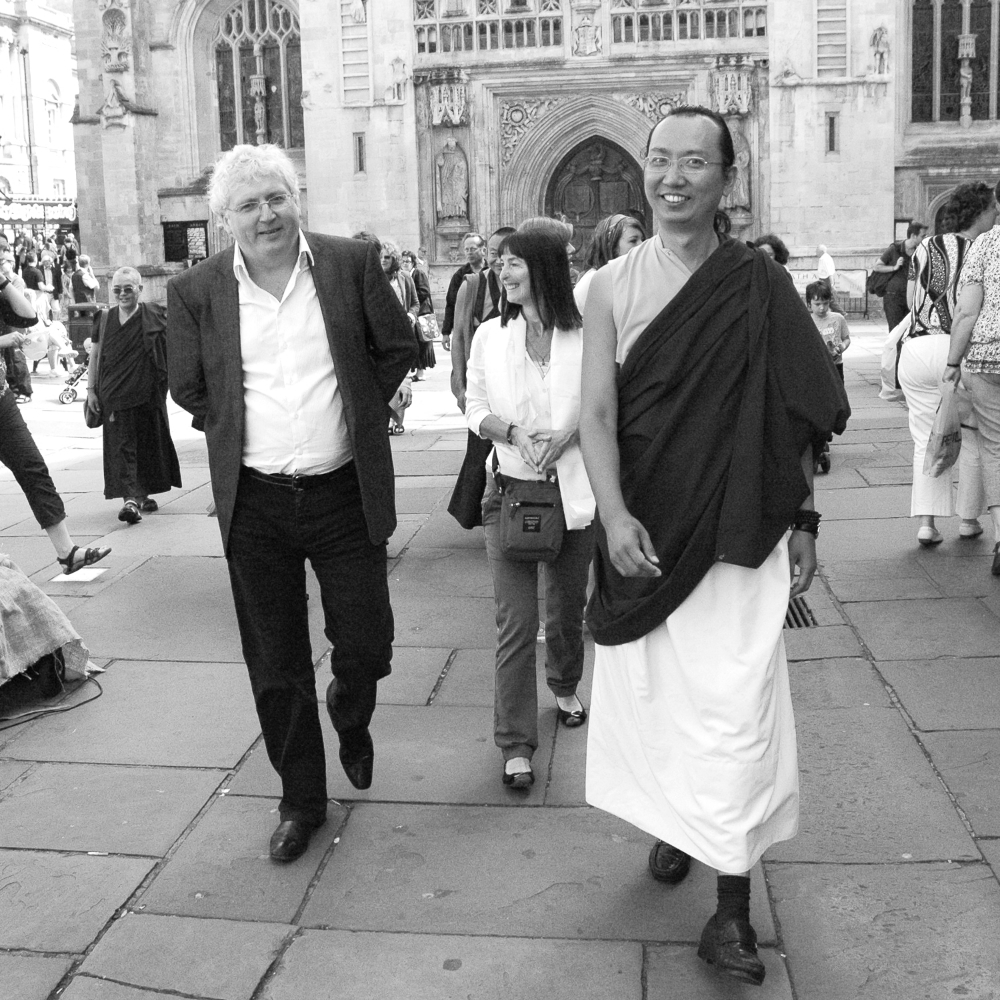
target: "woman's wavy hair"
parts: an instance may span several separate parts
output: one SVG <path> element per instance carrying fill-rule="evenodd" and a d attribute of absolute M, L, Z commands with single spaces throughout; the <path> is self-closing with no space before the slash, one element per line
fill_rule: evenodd
<path fill-rule="evenodd" d="M 954 190 L 946 203 L 942 221 L 941 231 L 945 233 L 956 233 L 968 228 L 980 214 L 990 207 L 995 199 L 994 188 L 983 182 L 970 182 L 959 186 Z"/>
<path fill-rule="evenodd" d="M 544 217 L 531 217 L 521 222 L 517 228 L 517 232 L 525 232 L 541 230 L 547 230 L 555 233 L 563 239 L 563 246 L 572 242 L 574 231 L 573 225 L 558 218 Z"/>
<path fill-rule="evenodd" d="M 719 128 L 719 149 L 724 171 L 728 171 L 736 162 L 735 148 L 731 132 L 724 117 L 713 110 L 703 106 L 692 105 L 673 108 L 650 129 L 645 151 L 648 156 L 653 134 L 661 122 L 672 117 L 702 117 L 711 120 Z M 720 208 L 715 214 L 714 227 L 718 234 L 727 235 L 732 227 L 728 214 Z"/>
<path fill-rule="evenodd" d="M 557 327 L 563 330 L 578 329 L 583 323 L 575 301 L 566 250 L 566 240 L 554 229 L 546 227 L 515 232 L 505 238 L 499 249 L 501 255 L 506 254 L 520 258 L 527 266 L 533 299 L 545 328 Z M 501 325 L 506 326 L 510 320 L 521 314 L 521 305 L 508 303 L 505 289 L 501 296 Z"/>
<path fill-rule="evenodd" d="M 595 229 L 585 260 L 585 266 L 589 269 L 598 270 L 617 256 L 617 246 L 627 229 L 635 228 L 646 238 L 644 224 L 634 217 L 622 214 L 615 214 L 600 220 Z"/>
<path fill-rule="evenodd" d="M 768 233 L 754 240 L 752 245 L 757 248 L 766 245 L 771 247 L 774 252 L 774 257 L 776 262 L 781 265 L 786 265 L 790 257 L 789 251 L 786 245 L 780 237 L 773 233 Z"/>
<path fill-rule="evenodd" d="M 401 267 L 401 252 L 399 247 L 395 242 L 388 240 L 382 240 L 381 246 L 380 256 L 390 255 L 392 259 L 392 263 L 386 273 L 389 278 L 395 277 Z"/>

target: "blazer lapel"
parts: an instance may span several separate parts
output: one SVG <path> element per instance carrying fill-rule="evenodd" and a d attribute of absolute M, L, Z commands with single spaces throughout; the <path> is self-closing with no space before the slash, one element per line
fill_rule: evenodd
<path fill-rule="evenodd" d="M 217 259 L 217 272 L 210 276 L 210 292 L 211 312 L 214 328 L 211 344 L 203 342 L 202 350 L 218 353 L 224 375 L 222 386 L 232 413 L 236 415 L 239 432 L 238 442 L 242 445 L 245 414 L 244 409 L 242 359 L 240 335 L 239 286 L 233 270 L 234 250 L 230 248 Z"/>
<path fill-rule="evenodd" d="M 326 243 L 314 233 L 305 232 L 306 238 L 313 257 L 313 264 L 312 268 L 314 284 L 324 321 L 328 341 L 335 369 L 338 373 L 338 381 L 344 377 L 344 360 L 340 355 L 340 346 L 339 337 L 335 336 L 338 312 L 335 297 L 335 282 L 328 279 L 337 269 L 336 255 Z M 318 275 L 323 275 L 328 280 L 317 280 Z"/>

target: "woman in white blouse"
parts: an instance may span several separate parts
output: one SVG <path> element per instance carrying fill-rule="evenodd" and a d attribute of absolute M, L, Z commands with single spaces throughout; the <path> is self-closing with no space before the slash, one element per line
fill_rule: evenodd
<path fill-rule="evenodd" d="M 538 715 L 534 649 L 538 630 L 537 563 L 510 560 L 502 553 L 500 517 L 502 498 L 493 470 L 496 465 L 501 482 L 557 480 L 566 527 L 560 552 L 545 570 L 546 680 L 556 699 L 559 722 L 572 729 L 583 724 L 587 713 L 575 692 L 583 672 L 582 624 L 593 539 L 594 500 L 578 443 L 582 349 L 581 318 L 574 301 L 564 239 L 550 230 L 537 229 L 510 235 L 501 246 L 501 316 L 481 324 L 473 341 L 467 373 L 466 419 L 471 430 L 496 444 L 489 458 L 483 517 L 487 551 L 494 583 L 498 632 L 495 681 L 495 741 L 504 757 L 503 783 L 510 788 L 528 789 L 534 782 L 530 759 L 538 745 Z"/>

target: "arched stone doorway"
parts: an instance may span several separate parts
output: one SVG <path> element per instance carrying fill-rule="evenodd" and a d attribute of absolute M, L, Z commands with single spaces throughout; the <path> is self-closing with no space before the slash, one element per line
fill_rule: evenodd
<path fill-rule="evenodd" d="M 566 219 L 574 226 L 575 264 L 581 265 L 598 222 L 607 216 L 618 213 L 631 215 L 643 221 L 648 235 L 651 229 L 650 211 L 644 195 L 642 170 L 638 163 L 618 145 L 600 136 L 594 136 L 573 148 L 561 161 L 551 175 L 546 194 L 545 209 L 547 215 Z"/>

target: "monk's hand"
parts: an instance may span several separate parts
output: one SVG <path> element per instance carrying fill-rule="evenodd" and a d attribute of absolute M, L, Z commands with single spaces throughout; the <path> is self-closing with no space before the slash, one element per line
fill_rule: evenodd
<path fill-rule="evenodd" d="M 642 524 L 635 518 L 626 513 L 604 522 L 610 559 L 614 568 L 624 577 L 660 577 L 661 572 L 658 566 L 658 560 L 648 533 Z"/>
<path fill-rule="evenodd" d="M 817 568 L 816 547 L 816 540 L 811 533 L 798 530 L 791 533 L 788 544 L 788 552 L 791 582 L 790 599 L 808 591 Z"/>
<path fill-rule="evenodd" d="M 565 451 L 569 447 L 576 442 L 577 435 L 575 430 L 547 430 L 535 433 L 537 463 L 540 471 L 549 468 L 555 464 Z"/>

